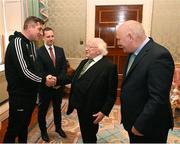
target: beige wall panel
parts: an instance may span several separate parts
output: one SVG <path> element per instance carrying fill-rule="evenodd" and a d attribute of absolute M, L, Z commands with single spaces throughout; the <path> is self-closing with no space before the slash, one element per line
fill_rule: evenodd
<path fill-rule="evenodd" d="M 175 61 L 179 63 L 180 61 L 180 0 L 154 0 L 154 5 L 152 23 L 152 31 L 151 35 L 154 39 L 156 41 L 162 45 L 168 48 L 172 54 Z"/>
<path fill-rule="evenodd" d="M 48 2 L 49 10 L 49 20 L 47 24 L 47 25 L 51 27 L 55 30 L 55 34 L 56 42 L 55 40 L 56 45 L 63 47 L 67 58 L 83 58 L 85 53 L 84 52 L 85 41 L 86 29 L 86 0 L 51 0 Z M 79 44 L 82 40 L 83 44 Z"/>

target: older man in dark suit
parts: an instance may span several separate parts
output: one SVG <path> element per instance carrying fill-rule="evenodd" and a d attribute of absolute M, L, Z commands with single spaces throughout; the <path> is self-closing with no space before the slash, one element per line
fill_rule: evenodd
<path fill-rule="evenodd" d="M 164 143 L 167 141 L 167 137 L 169 129 L 173 127 L 173 120 L 171 107 L 169 98 L 169 94 L 172 82 L 174 70 L 174 62 L 171 55 L 167 49 L 153 41 L 153 39 L 146 36 L 143 28 L 140 22 L 131 20 L 125 22 L 117 28 L 117 38 L 119 47 L 123 49 L 123 51 L 129 53 L 129 57 L 123 76 L 121 100 L 121 104 L 122 122 L 129 135 L 131 143 Z"/>
<path fill-rule="evenodd" d="M 54 45 L 54 33 L 52 29 L 53 28 L 46 27 L 43 31 L 44 46 L 38 49 L 37 54 L 37 60 L 39 64 L 40 68 L 40 72 L 42 76 L 47 76 L 45 75 L 51 74 L 56 81 L 57 81 L 55 86 L 53 87 L 48 87 L 45 85 L 40 85 L 39 94 L 39 105 L 38 118 L 39 126 L 41 131 L 42 139 L 47 142 L 49 142 L 49 137 L 47 132 L 46 123 L 46 116 L 50 102 L 51 100 L 52 102 L 53 107 L 54 121 L 56 130 L 55 131 L 62 137 L 66 137 L 66 133 L 62 130 L 61 125 L 61 106 L 62 98 L 63 94 L 64 84 L 66 84 L 65 80 L 66 70 L 67 72 L 66 58 L 63 49 Z"/>
<path fill-rule="evenodd" d="M 67 114 L 69 114 L 74 110 L 72 109 L 77 109 L 82 138 L 84 143 L 96 143 L 97 139 L 96 134 L 97 134 L 99 125 L 97 124 L 105 117 L 103 116 L 108 116 L 113 106 L 116 99 L 117 83 L 118 79 L 117 68 L 110 60 L 103 56 L 107 54 L 106 43 L 102 39 L 98 38 L 92 38 L 87 42 L 86 49 L 86 55 L 87 59 L 83 60 L 78 67 L 75 73 L 72 83 L 71 94 L 69 100 L 69 105 L 68 109 Z"/>

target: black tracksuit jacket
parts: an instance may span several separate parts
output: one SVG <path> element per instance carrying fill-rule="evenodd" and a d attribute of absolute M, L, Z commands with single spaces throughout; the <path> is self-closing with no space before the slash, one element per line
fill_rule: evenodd
<path fill-rule="evenodd" d="M 31 96 L 37 94 L 38 86 L 39 83 L 45 83 L 45 78 L 41 78 L 38 74 L 38 65 L 36 61 L 36 51 L 34 43 L 30 41 L 21 33 L 16 31 L 14 34 L 9 37 L 9 43 L 6 51 L 5 58 L 5 73 L 8 84 L 7 89 L 10 94 L 22 96 Z"/>

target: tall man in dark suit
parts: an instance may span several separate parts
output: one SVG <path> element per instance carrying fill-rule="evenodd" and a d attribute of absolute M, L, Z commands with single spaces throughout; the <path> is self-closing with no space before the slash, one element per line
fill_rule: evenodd
<path fill-rule="evenodd" d="M 123 49 L 123 51 L 129 53 L 128 61 L 123 74 L 122 91 L 120 98 L 121 100 L 121 106 L 122 122 L 124 127 L 128 132 L 131 143 L 150 143 L 154 142 L 159 143 L 164 143 L 167 141 L 167 137 L 169 129 L 173 127 L 173 120 L 171 107 L 169 99 L 169 94 L 171 86 L 174 70 L 174 62 L 171 55 L 167 49 L 153 41 L 153 39 L 146 36 L 143 28 L 141 24 L 136 21 L 131 20 L 124 23 L 117 28 L 117 38 L 119 47 Z"/>
<path fill-rule="evenodd" d="M 56 85 L 53 87 L 48 87 L 45 85 L 41 85 L 39 91 L 39 107 L 38 118 L 39 126 L 41 131 L 42 139 L 46 141 L 47 142 L 49 142 L 49 137 L 47 133 L 46 122 L 46 116 L 51 99 L 52 100 L 54 119 L 55 126 L 56 128 L 56 132 L 62 137 L 66 137 L 66 133 L 62 130 L 61 125 L 61 105 L 63 93 L 64 84 L 63 77 L 65 76 L 67 69 L 65 54 L 64 53 L 63 48 L 58 47 L 54 45 L 54 33 L 52 29 L 48 27 L 46 27 L 43 31 L 44 46 L 38 49 L 37 54 L 37 59 L 40 66 L 40 72 L 42 76 L 45 76 L 51 74 L 57 81 Z"/>
<path fill-rule="evenodd" d="M 71 92 L 69 100 L 69 105 L 68 109 L 67 114 L 71 114 L 74 109 L 77 109 L 80 127 L 82 138 L 84 143 L 96 143 L 97 139 L 96 135 L 98 131 L 99 123 L 104 117 L 104 116 L 108 116 L 113 106 L 116 99 L 117 84 L 118 78 L 117 70 L 117 66 L 115 65 L 104 56 L 108 53 L 106 47 L 106 43 L 102 39 L 98 38 L 92 38 L 87 42 L 86 49 L 86 55 L 87 59 L 83 60 L 80 64 L 76 70 L 72 83 L 71 88 Z"/>

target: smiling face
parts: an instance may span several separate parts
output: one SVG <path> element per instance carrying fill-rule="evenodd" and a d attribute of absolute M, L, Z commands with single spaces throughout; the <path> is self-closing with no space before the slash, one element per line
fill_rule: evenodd
<path fill-rule="evenodd" d="M 98 43 L 99 45 L 98 41 L 99 42 L 97 38 L 93 38 L 89 40 L 88 39 L 85 50 L 86 54 L 86 57 L 90 59 L 92 59 L 101 54 L 101 52 L 98 46 L 99 46 Z"/>
<path fill-rule="evenodd" d="M 99 55 L 100 53 L 100 52 L 97 46 L 90 45 L 86 45 L 85 51 L 86 53 L 86 57 L 90 59 L 92 59 Z"/>
<path fill-rule="evenodd" d="M 46 30 L 48 31 L 44 31 L 44 34 L 43 39 L 46 45 L 51 46 L 54 44 L 54 34 L 53 30 Z"/>

